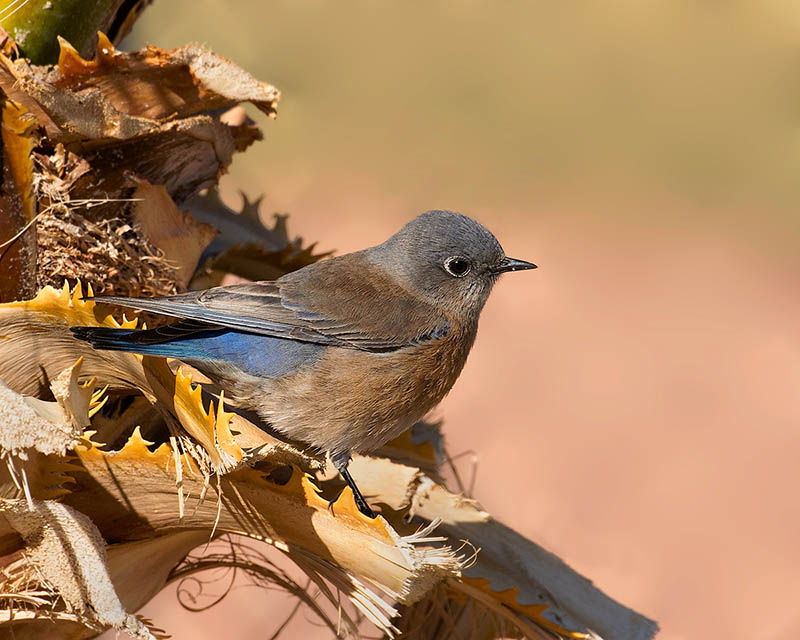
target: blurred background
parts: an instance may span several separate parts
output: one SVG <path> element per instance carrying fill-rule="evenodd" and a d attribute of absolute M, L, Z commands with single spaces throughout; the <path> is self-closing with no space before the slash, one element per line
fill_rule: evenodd
<path fill-rule="evenodd" d="M 162 0 L 147 9 L 123 48 L 200 42 L 282 89 L 278 120 L 273 122 L 253 111 L 267 138 L 237 159 L 221 186 L 225 200 L 238 205 L 238 191 L 265 196 L 263 213 L 290 212 L 290 231 L 319 242 L 319 249 L 345 252 L 381 242 L 415 214 L 430 208 L 454 208 L 480 220 L 497 235 L 509 255 L 537 262 L 540 270 L 504 276 L 484 311 L 477 342 L 460 381 L 439 409 L 451 453 L 475 452 L 475 497 L 497 517 L 557 554 L 615 598 L 660 622 L 662 638 L 795 639 L 800 631 L 800 493 L 800 335 L 800 218 L 800 6 L 784 0 L 749 2 L 628 1 L 432 0 L 424 2 L 289 0 L 254 1 Z M 207 613 L 183 612 L 169 588 L 142 612 L 179 638 L 268 638 L 291 607 L 290 600 L 240 588 Z M 311 629 L 296 637 L 327 637 L 327 631 Z M 462 473 L 471 474 L 470 456 L 461 459 Z"/>

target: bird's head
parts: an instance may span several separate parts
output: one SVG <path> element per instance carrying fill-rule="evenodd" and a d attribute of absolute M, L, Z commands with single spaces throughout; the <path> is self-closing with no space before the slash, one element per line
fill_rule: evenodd
<path fill-rule="evenodd" d="M 450 211 L 434 210 L 422 214 L 407 224 L 384 243 L 373 249 L 373 258 L 391 273 L 403 280 L 407 288 L 442 308 L 460 316 L 479 313 L 499 275 L 505 272 L 537 268 L 535 264 L 507 257 L 495 236 L 477 222 L 466 216 Z"/>

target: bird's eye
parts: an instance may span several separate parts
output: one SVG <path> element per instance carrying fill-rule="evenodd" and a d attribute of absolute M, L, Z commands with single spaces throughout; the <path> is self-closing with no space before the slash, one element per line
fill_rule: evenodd
<path fill-rule="evenodd" d="M 445 270 L 451 275 L 455 277 L 461 277 L 467 274 L 471 267 L 470 262 L 465 258 L 458 256 L 454 256 L 446 259 L 444 265 Z"/>

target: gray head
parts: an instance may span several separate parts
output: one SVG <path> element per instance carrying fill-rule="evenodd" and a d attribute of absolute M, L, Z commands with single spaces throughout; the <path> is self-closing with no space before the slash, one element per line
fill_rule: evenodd
<path fill-rule="evenodd" d="M 495 236 L 477 222 L 463 215 L 450 211 L 434 210 L 422 214 L 407 224 L 384 243 L 370 250 L 371 256 L 380 260 L 381 265 L 405 281 L 410 288 L 436 304 L 457 313 L 476 313 L 481 310 L 498 276 L 503 272 L 536 268 L 532 263 L 507 258 Z"/>

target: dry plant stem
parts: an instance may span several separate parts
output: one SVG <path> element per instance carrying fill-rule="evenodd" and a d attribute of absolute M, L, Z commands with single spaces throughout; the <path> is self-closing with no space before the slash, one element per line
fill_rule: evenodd
<path fill-rule="evenodd" d="M 0 279 L 0 301 L 9 301 L 22 298 L 32 297 L 36 290 L 35 285 L 37 269 L 36 252 L 36 235 L 31 226 L 35 218 L 35 202 L 32 196 L 31 152 L 34 142 L 31 124 L 23 119 L 24 112 L 11 102 L 4 102 L 2 110 L 2 170 L 0 174 L 2 185 L 0 192 L 0 273 L 5 274 Z"/>

